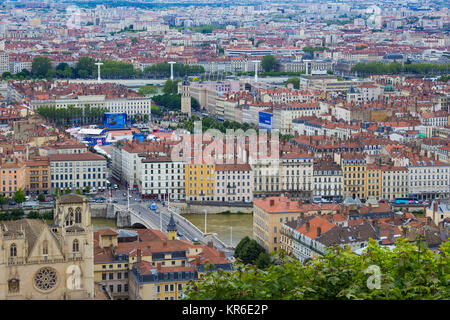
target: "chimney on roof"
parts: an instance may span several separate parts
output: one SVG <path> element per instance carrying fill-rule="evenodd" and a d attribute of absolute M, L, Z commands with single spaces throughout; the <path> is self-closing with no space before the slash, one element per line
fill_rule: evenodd
<path fill-rule="evenodd" d="M 167 247 L 167 239 L 164 239 L 163 242 L 163 247 Z"/>
<path fill-rule="evenodd" d="M 290 208 L 290 203 L 289 199 L 286 203 L 286 207 L 289 208 Z"/>
<path fill-rule="evenodd" d="M 321 227 L 317 227 L 317 237 L 321 236 Z"/>
<path fill-rule="evenodd" d="M 157 263 L 157 270 L 160 271 L 161 271 L 162 267 L 161 263 Z"/>
<path fill-rule="evenodd" d="M 307 221 L 305 226 L 306 230 L 306 232 L 309 232 L 310 230 L 310 223 L 311 222 Z"/>
<path fill-rule="evenodd" d="M 300 209 L 303 204 L 303 200 L 301 198 L 299 201 L 298 199 L 298 205 Z"/>
<path fill-rule="evenodd" d="M 142 257 L 142 253 L 141 249 L 137 249 L 137 262 L 141 262 Z"/>
<path fill-rule="evenodd" d="M 275 199 L 270 199 L 270 207 L 274 206 L 275 201 L 273 200 Z"/>

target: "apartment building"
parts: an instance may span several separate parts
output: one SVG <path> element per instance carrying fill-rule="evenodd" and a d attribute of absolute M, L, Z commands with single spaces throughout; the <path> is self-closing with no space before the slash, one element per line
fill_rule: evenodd
<path fill-rule="evenodd" d="M 50 163 L 48 158 L 41 158 L 43 159 L 36 158 L 38 159 L 29 160 L 25 162 L 26 166 L 26 185 L 25 189 L 27 194 L 48 194 L 50 191 Z"/>
<path fill-rule="evenodd" d="M 411 196 L 415 196 L 419 199 L 424 199 L 447 198 L 450 193 L 450 164 L 424 157 L 417 157 L 410 156 L 408 165 L 406 166 L 408 170 L 408 194 Z"/>
<path fill-rule="evenodd" d="M 167 236 L 159 230 L 144 229 L 124 230 L 102 229 L 94 234 L 95 243 L 94 252 L 94 281 L 107 292 L 112 299 L 153 300 L 177 300 L 182 299 L 189 281 L 197 281 L 207 272 L 205 266 L 208 262 L 213 264 L 213 270 L 220 269 L 226 271 L 232 270 L 232 265 L 221 252 L 207 246 L 193 244 L 189 242 L 176 239 L 177 230 L 175 220 L 172 216 L 167 227 Z"/>
<path fill-rule="evenodd" d="M 25 193 L 26 183 L 26 165 L 21 161 L 16 159 L 12 159 L 6 161 L 1 164 L 0 173 L 0 192 L 6 196 L 11 198 L 17 190 L 22 189 Z"/>
<path fill-rule="evenodd" d="M 366 169 L 366 178 L 365 185 L 366 193 L 365 198 L 371 197 L 377 199 L 375 200 L 380 200 L 382 197 L 382 169 L 379 165 L 375 164 L 367 164 Z"/>
<path fill-rule="evenodd" d="M 167 156 L 161 156 L 156 154 L 154 155 L 139 159 L 137 174 L 138 180 L 138 187 L 143 198 L 156 199 L 185 200 L 185 163 L 180 161 L 172 161 L 171 157 Z"/>
<path fill-rule="evenodd" d="M 213 201 L 214 199 L 215 185 L 216 187 L 215 180 L 216 175 L 215 172 L 215 164 L 201 163 L 196 163 L 192 161 L 185 165 L 185 195 L 187 201 Z"/>
<path fill-rule="evenodd" d="M 382 199 L 393 200 L 397 197 L 404 197 L 408 196 L 408 170 L 406 167 L 394 166 L 382 166 Z"/>
<path fill-rule="evenodd" d="M 146 157 L 150 154 L 155 154 L 161 156 L 166 156 L 170 153 L 168 146 L 163 143 L 157 141 L 155 142 L 140 142 L 133 141 L 129 142 L 119 142 L 112 145 L 111 159 L 112 161 L 112 174 L 113 178 L 126 183 L 130 188 L 138 188 L 139 183 L 138 166 L 142 158 Z"/>
<path fill-rule="evenodd" d="M 83 189 L 88 186 L 91 188 L 102 189 L 106 189 L 106 160 L 103 156 L 89 152 L 78 154 L 53 154 L 49 155 L 51 188 L 52 192 L 58 189 L 64 189 L 69 188 L 73 190 L 76 189 Z"/>
<path fill-rule="evenodd" d="M 303 200 L 291 200 L 286 197 L 273 196 L 275 197 L 264 197 L 254 200 L 253 227 L 253 238 L 269 252 L 275 251 L 281 248 L 281 229 L 283 225 L 289 221 L 294 221 L 303 214 L 303 216 L 336 214 L 339 209 L 339 205 L 335 204 L 303 204 Z"/>
<path fill-rule="evenodd" d="M 0 53 L 0 75 L 4 73 L 5 72 L 10 72 L 9 54 L 7 52 L 3 51 L 1 52 Z"/>
<path fill-rule="evenodd" d="M 318 116 L 321 114 L 326 112 L 326 105 L 313 102 L 311 103 L 298 104 L 294 104 L 287 106 L 274 107 L 273 112 L 273 118 L 272 129 L 279 129 L 281 134 L 294 134 L 293 121 L 295 119 L 306 116 Z"/>
<path fill-rule="evenodd" d="M 347 92 L 347 102 L 354 102 L 356 103 L 367 102 L 371 101 L 378 100 L 381 94 L 381 90 L 379 85 L 371 84 L 362 84 L 354 87 L 355 86 L 350 86 L 349 90 Z"/>
<path fill-rule="evenodd" d="M 254 181 L 252 167 L 248 164 L 215 164 L 215 183 L 214 200 L 224 202 L 244 202 L 248 203 L 253 201 L 253 183 Z"/>
<path fill-rule="evenodd" d="M 366 162 L 362 154 L 356 153 L 343 153 L 341 159 L 341 165 L 343 173 L 343 194 L 344 198 L 348 196 L 352 197 L 354 199 L 358 198 L 361 199 L 365 198 L 366 194 Z"/>
<path fill-rule="evenodd" d="M 314 162 L 313 171 L 314 182 L 313 183 L 313 198 L 319 197 L 331 201 L 341 201 L 343 198 L 343 178 L 342 169 L 340 165 L 330 159 L 322 159 Z"/>
<path fill-rule="evenodd" d="M 280 232 L 282 225 L 290 220 L 294 221 L 300 214 L 301 205 L 300 201 L 291 201 L 284 197 L 264 197 L 259 199 L 254 200 L 253 225 L 253 237 L 259 244 L 265 248 L 266 252 L 270 252 L 278 250 L 280 247 Z"/>
<path fill-rule="evenodd" d="M 280 190 L 280 170 L 281 160 L 277 157 L 259 157 L 255 159 L 250 159 L 250 163 L 253 170 L 254 176 L 254 197 L 259 197 L 263 195 L 275 195 L 279 194 Z"/>
<path fill-rule="evenodd" d="M 291 152 L 282 154 L 280 164 L 280 191 L 287 194 L 291 197 L 310 199 L 313 191 L 313 164 L 314 160 L 312 155 L 304 153 Z"/>
<path fill-rule="evenodd" d="M 376 231 L 368 221 L 358 225 L 344 227 L 333 223 L 331 216 L 320 216 L 314 215 L 307 217 L 300 217 L 293 221 L 289 221 L 282 226 L 281 233 L 281 245 L 284 250 L 291 252 L 294 257 L 302 262 L 312 258 L 325 255 L 328 248 L 332 246 L 348 247 L 350 250 L 355 251 L 361 248 L 367 247 L 369 239 L 378 239 Z"/>

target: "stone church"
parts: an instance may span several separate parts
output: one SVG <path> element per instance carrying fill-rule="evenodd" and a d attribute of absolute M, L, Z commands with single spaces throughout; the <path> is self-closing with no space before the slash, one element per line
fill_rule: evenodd
<path fill-rule="evenodd" d="M 0 221 L 0 299 L 49 299 L 53 300 L 76 299 L 94 299 L 93 244 L 93 233 L 90 208 L 87 198 L 80 195 L 71 194 L 61 196 L 55 203 L 53 224 L 49 225 L 42 220 L 24 219 L 13 221 Z"/>

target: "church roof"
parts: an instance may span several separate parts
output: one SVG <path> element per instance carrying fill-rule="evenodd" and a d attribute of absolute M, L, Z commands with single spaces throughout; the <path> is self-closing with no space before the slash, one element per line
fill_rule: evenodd
<path fill-rule="evenodd" d="M 86 198 L 84 196 L 76 194 L 66 194 L 68 195 L 63 195 L 58 198 L 60 204 L 67 204 L 84 202 L 84 201 Z"/>
<path fill-rule="evenodd" d="M 32 248 L 39 236 L 47 226 L 45 222 L 41 220 L 35 219 L 21 219 L 19 220 L 6 221 L 2 222 L 2 230 L 5 230 L 3 235 L 9 235 L 14 236 L 19 234 L 23 231 L 28 244 L 28 252 L 30 253 Z"/>

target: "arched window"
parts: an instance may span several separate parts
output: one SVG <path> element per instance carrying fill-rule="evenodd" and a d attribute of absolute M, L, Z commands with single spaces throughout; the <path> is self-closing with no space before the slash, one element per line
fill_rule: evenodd
<path fill-rule="evenodd" d="M 66 226 L 70 226 L 73 225 L 74 221 L 74 217 L 73 208 L 69 208 L 68 213 L 66 217 Z"/>
<path fill-rule="evenodd" d="M 81 208 L 79 207 L 77 207 L 75 211 L 75 223 L 81 223 L 82 219 Z"/>
<path fill-rule="evenodd" d="M 12 245 L 11 243 L 10 250 L 10 256 L 12 257 L 16 257 L 17 255 L 17 246 L 13 243 Z"/>
<path fill-rule="evenodd" d="M 43 255 L 48 255 L 48 242 L 49 241 L 45 240 L 43 242 Z"/>
<path fill-rule="evenodd" d="M 73 242 L 73 252 L 79 252 L 79 242 L 76 238 Z"/>

